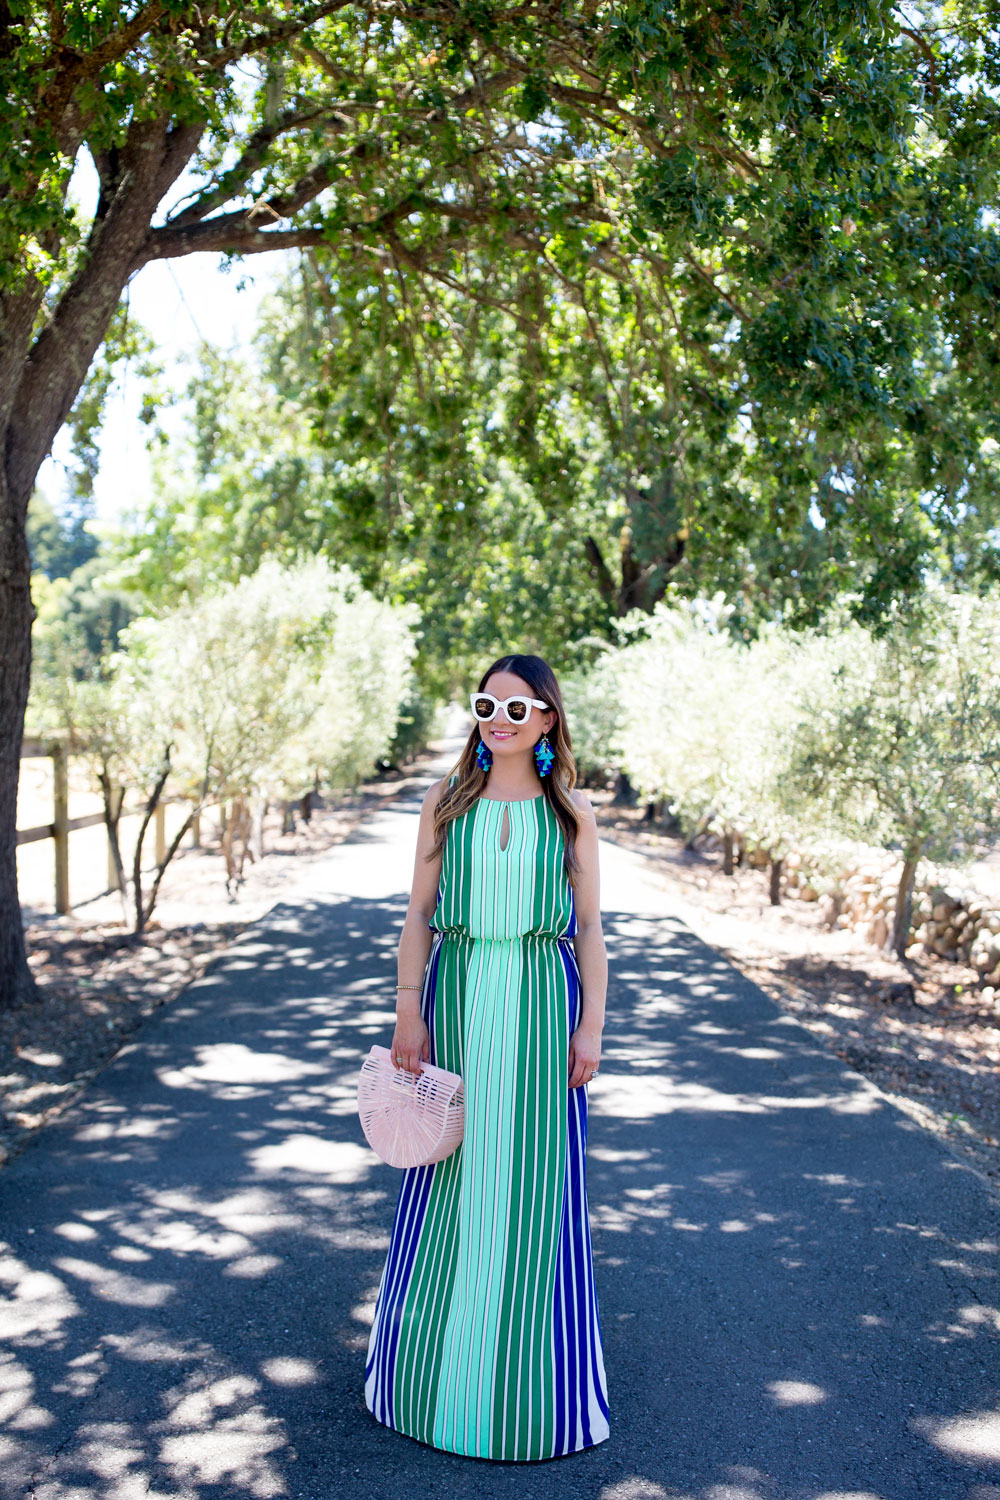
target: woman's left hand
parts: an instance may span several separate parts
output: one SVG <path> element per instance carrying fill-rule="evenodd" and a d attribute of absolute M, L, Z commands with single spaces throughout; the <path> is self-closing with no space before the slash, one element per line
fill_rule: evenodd
<path fill-rule="evenodd" d="M 581 1024 L 571 1036 L 569 1046 L 569 1087 L 574 1088 L 589 1082 L 597 1072 L 601 1054 L 601 1031 Z"/>

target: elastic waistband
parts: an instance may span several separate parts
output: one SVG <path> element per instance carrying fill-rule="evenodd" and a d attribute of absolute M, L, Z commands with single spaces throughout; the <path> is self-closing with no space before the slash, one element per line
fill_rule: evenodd
<path fill-rule="evenodd" d="M 451 929 L 431 929 L 436 938 L 485 943 L 522 943 L 527 942 L 550 943 L 572 943 L 572 935 L 558 935 L 530 933 L 507 938 L 496 938 L 476 937 L 465 932 Z"/>

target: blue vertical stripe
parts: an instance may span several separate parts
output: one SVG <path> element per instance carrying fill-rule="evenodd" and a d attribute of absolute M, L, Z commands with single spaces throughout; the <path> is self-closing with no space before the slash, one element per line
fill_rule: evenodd
<path fill-rule="evenodd" d="M 420 1233 L 425 1219 L 434 1169 L 431 1164 L 404 1170 L 390 1240 L 390 1245 L 376 1307 L 366 1369 L 367 1382 L 378 1364 L 376 1415 L 391 1425 L 394 1419 L 393 1391 L 401 1312 L 408 1288 Z M 422 988 L 421 1011 L 430 1035 L 430 1062 L 435 1061 L 433 1023 L 441 940 L 438 936 L 434 941 Z"/>
<path fill-rule="evenodd" d="M 556 1388 L 555 1405 L 557 1424 L 556 1451 L 571 1451 L 580 1446 L 588 1446 L 606 1436 L 609 1411 L 594 1282 L 592 1246 L 586 1192 L 585 1163 L 588 1110 L 586 1086 L 569 1090 L 566 1172 L 558 1263 L 553 1301 L 553 1328 Z M 582 994 L 576 956 L 569 942 L 561 938 L 559 945 L 566 977 L 571 1032 L 579 1024 L 582 1008 Z"/>

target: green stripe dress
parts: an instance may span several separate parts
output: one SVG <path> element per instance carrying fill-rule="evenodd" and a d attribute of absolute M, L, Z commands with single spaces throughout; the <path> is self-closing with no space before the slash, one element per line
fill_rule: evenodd
<path fill-rule="evenodd" d="M 367 1407 L 385 1425 L 452 1453 L 501 1460 L 542 1460 L 600 1443 L 609 1433 L 606 1382 L 594 1278 L 586 1186 L 587 1087 L 568 1089 L 568 1041 L 580 1017 L 581 985 L 572 939 L 577 928 L 572 889 L 564 869 L 562 828 L 544 791 L 533 799 L 511 802 L 483 797 L 447 826 L 431 947 L 420 1004 L 430 1033 L 430 1060 L 463 1075 L 466 1094 L 465 1134 L 460 1148 L 444 1162 L 404 1171 L 369 1342 L 365 1387 Z"/>

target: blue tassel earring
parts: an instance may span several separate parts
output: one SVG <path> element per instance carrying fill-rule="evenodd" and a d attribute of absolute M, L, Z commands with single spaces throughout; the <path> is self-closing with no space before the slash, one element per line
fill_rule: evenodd
<path fill-rule="evenodd" d="M 493 759 L 492 753 L 481 737 L 477 745 L 476 756 L 476 762 L 481 770 L 488 772 L 492 765 Z"/>
<path fill-rule="evenodd" d="M 534 750 L 536 765 L 540 776 L 543 777 L 550 772 L 554 761 L 554 753 L 545 733 L 535 745 Z"/>

